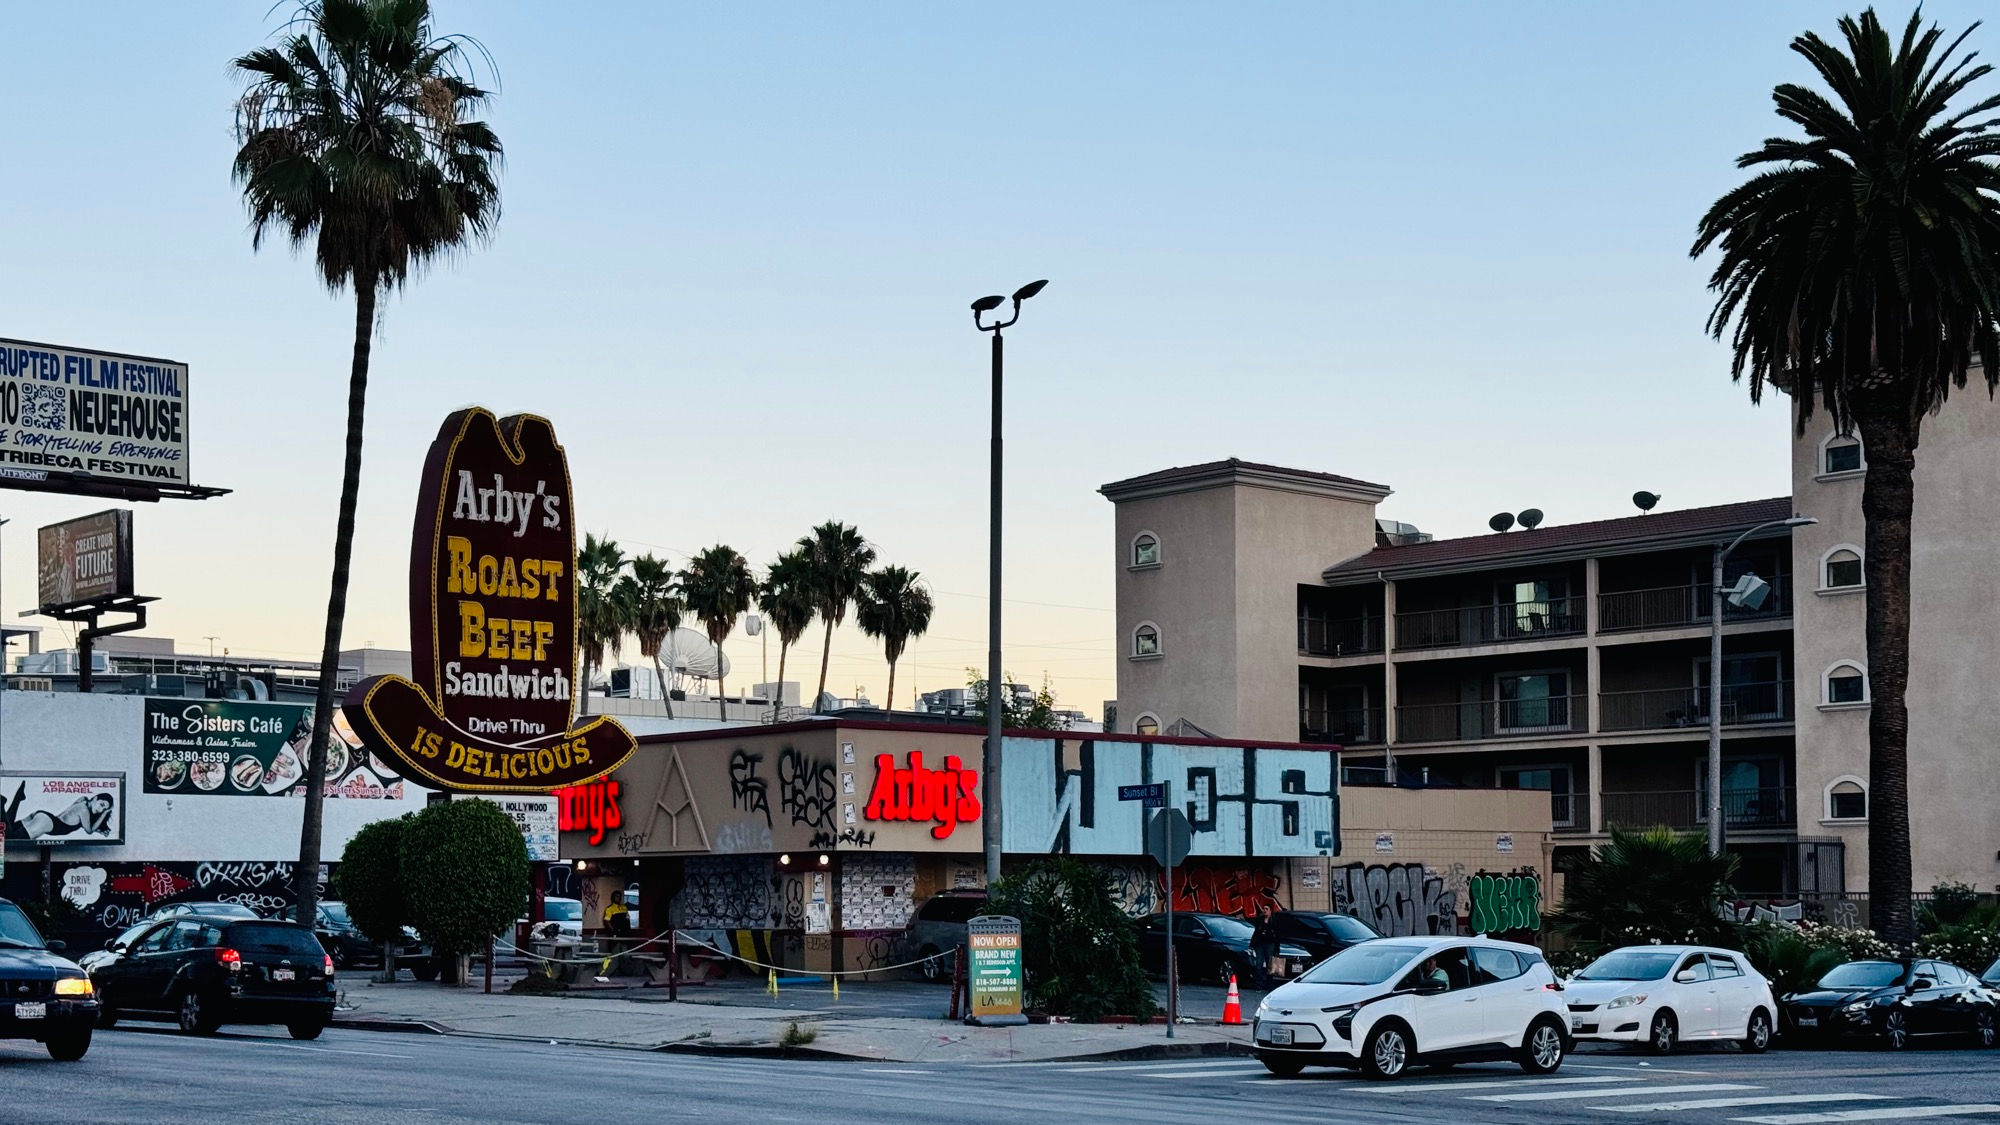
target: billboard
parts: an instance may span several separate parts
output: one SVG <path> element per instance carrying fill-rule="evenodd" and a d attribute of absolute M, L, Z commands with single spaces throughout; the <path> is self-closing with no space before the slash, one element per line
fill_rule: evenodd
<path fill-rule="evenodd" d="M 0 773 L 0 822 L 4 822 L 4 837 L 7 842 L 37 845 L 90 844 L 122 844 L 125 806 L 122 774 L 86 774 Z"/>
<path fill-rule="evenodd" d="M 189 486 L 187 402 L 189 386 L 187 365 L 175 361 L 0 339 L 0 485 L 93 493 Z"/>
<path fill-rule="evenodd" d="M 305 760 L 309 751 L 313 709 L 309 705 L 237 701 L 147 698 L 144 713 L 142 790 L 146 793 L 251 797 L 304 795 Z M 401 799 L 404 783 L 361 748 L 340 712 L 335 712 L 324 791 L 329 798 Z"/>
<path fill-rule="evenodd" d="M 38 607 L 43 613 L 84 603 L 133 595 L 133 543 L 131 511 L 111 510 L 43 527 L 38 530 Z"/>
<path fill-rule="evenodd" d="M 565 455 L 548 420 L 524 414 L 500 419 L 484 408 L 468 408 L 449 415 L 432 444 L 420 480 L 409 575 L 413 680 L 391 675 L 364 680 L 349 691 L 345 703 L 363 742 L 406 776 L 436 788 L 469 792 L 552 791 L 605 776 L 637 748 L 633 736 L 614 720 L 602 716 L 573 727 L 578 653 L 573 503 Z"/>
<path fill-rule="evenodd" d="M 530 862 L 555 862 L 559 861 L 557 797 L 544 795 L 526 795 L 466 794 L 461 799 L 484 800 L 500 808 L 521 832 Z"/>

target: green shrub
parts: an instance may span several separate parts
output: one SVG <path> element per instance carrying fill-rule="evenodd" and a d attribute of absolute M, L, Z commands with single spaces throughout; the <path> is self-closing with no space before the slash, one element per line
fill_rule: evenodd
<path fill-rule="evenodd" d="M 403 927 L 413 924 L 401 870 L 402 841 L 412 814 L 374 822 L 363 827 L 348 842 L 333 880 L 354 926 L 377 944 L 404 941 Z"/>
<path fill-rule="evenodd" d="M 429 806 L 412 816 L 404 827 L 399 866 L 412 921 L 440 958 L 453 958 L 483 950 L 490 939 L 506 931 L 528 909 L 530 868 L 523 836 L 510 818 L 495 805 L 484 800 L 454 800 Z"/>
<path fill-rule="evenodd" d="M 1026 1000 L 1029 1007 L 1091 1023 L 1110 1014 L 1149 1018 L 1158 1010 L 1153 989 L 1140 964 L 1135 932 L 1113 896 L 1107 871 L 1065 856 L 1035 863 L 993 885 L 983 914 L 1016 916 L 1022 923 Z"/>
<path fill-rule="evenodd" d="M 1799 927 L 1799 933 L 1806 946 L 1814 951 L 1829 950 L 1839 953 L 1841 962 L 1859 960 L 1897 960 L 1899 955 L 1897 949 L 1870 930 L 1823 924 Z"/>
<path fill-rule="evenodd" d="M 2000 929 L 1972 924 L 1946 924 L 1935 932 L 1919 938 L 1916 948 L 1917 955 L 1949 962 L 1977 976 L 2000 959 Z"/>
<path fill-rule="evenodd" d="M 1592 955 L 1625 945 L 1656 943 L 1737 947 L 1740 925 L 1722 916 L 1721 903 L 1734 895 L 1729 886 L 1738 865 L 1736 856 L 1711 856 L 1702 837 L 1661 828 L 1630 832 L 1612 827 L 1609 842 L 1599 846 L 1567 877 L 1561 911 L 1551 919 L 1553 927 L 1568 936 L 1581 952 Z"/>
<path fill-rule="evenodd" d="M 1850 959 L 1843 949 L 1834 944 L 1816 946 L 1808 941 L 1802 928 L 1785 922 L 1759 922 L 1747 927 L 1742 948 L 1752 964 L 1770 983 L 1776 996 L 1808 989 L 1834 967 Z"/>
<path fill-rule="evenodd" d="M 1965 883 L 1947 880 L 1934 885 L 1931 891 L 1932 898 L 1918 908 L 1918 919 L 1921 932 L 1930 933 L 1948 925 L 1958 925 L 1967 921 L 1969 915 L 1980 906 L 1980 895 L 1974 887 Z"/>

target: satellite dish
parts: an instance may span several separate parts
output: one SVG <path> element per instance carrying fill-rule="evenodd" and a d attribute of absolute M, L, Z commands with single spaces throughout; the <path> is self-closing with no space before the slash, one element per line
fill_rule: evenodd
<path fill-rule="evenodd" d="M 748 614 L 743 619 L 743 623 L 746 634 L 753 637 L 760 635 L 764 624 L 763 620 L 758 614 Z"/>
<path fill-rule="evenodd" d="M 1517 518 L 1521 526 L 1525 529 L 1531 530 L 1539 526 L 1544 518 L 1544 513 L 1538 509 L 1530 508 L 1519 513 Z"/>
<path fill-rule="evenodd" d="M 1633 503 L 1643 512 L 1649 512 L 1657 505 L 1661 498 L 1658 494 L 1642 490 L 1634 493 L 1631 498 Z"/>
<path fill-rule="evenodd" d="M 709 642 L 703 633 L 687 627 L 673 629 L 662 644 L 662 660 L 672 675 L 711 680 L 726 676 L 730 669 L 728 658 Z"/>
<path fill-rule="evenodd" d="M 1510 513 L 1502 512 L 1496 514 L 1489 519 L 1489 527 L 1494 531 L 1503 533 L 1511 529 L 1515 523 L 1515 517 Z"/>

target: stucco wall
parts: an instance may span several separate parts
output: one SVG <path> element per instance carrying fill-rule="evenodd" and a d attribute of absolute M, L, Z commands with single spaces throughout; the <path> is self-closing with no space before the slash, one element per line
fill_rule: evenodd
<path fill-rule="evenodd" d="M 1116 595 L 1118 730 L 1129 734 L 1142 714 L 1155 714 L 1163 728 L 1182 717 L 1208 730 L 1234 733 L 1237 729 L 1238 631 L 1235 511 L 1238 489 L 1211 488 L 1193 492 L 1127 501 L 1117 505 L 1113 550 Z M 1157 659 L 1132 659 L 1132 634 L 1140 623 L 1151 621 L 1160 628 L 1162 656 Z M 1143 531 L 1159 536 L 1162 565 L 1137 571 L 1130 567 L 1132 542 Z"/>

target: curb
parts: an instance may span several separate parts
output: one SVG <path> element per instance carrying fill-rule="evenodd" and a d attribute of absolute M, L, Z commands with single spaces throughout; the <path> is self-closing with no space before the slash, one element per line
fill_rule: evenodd
<path fill-rule="evenodd" d="M 328 1026 L 345 1029 L 392 1033 L 409 1033 L 441 1036 L 456 1034 L 451 1029 L 431 1021 L 375 1019 L 364 1018 L 346 1019 L 335 1016 Z"/>

